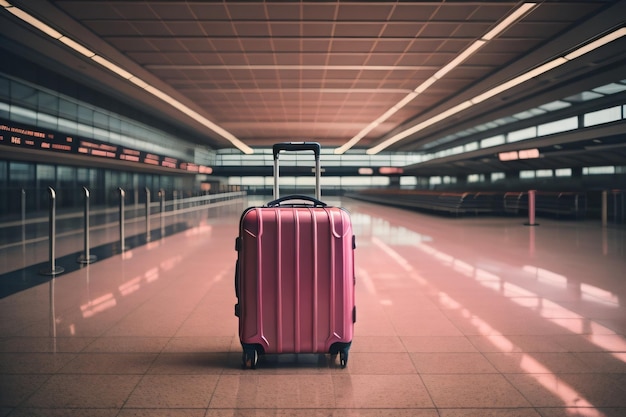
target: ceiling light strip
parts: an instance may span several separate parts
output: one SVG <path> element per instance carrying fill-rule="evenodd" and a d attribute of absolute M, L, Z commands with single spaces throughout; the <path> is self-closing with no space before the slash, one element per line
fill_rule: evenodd
<path fill-rule="evenodd" d="M 94 52 L 78 43 L 73 40 L 72 39 L 65 36 L 61 36 L 58 40 L 63 43 L 67 46 L 85 56 L 89 58 L 93 58 L 96 54 Z"/>
<path fill-rule="evenodd" d="M 3 6 L 6 10 L 30 25 L 45 33 L 47 35 L 55 39 L 59 39 L 63 36 L 62 34 L 46 24 L 24 11 L 14 6 L 7 2 L 3 2 Z"/>
<path fill-rule="evenodd" d="M 391 137 L 378 145 L 367 150 L 366 153 L 370 155 L 376 154 L 388 147 L 409 136 L 434 124 L 466 109 L 474 105 L 468 100 L 432 118 L 418 124 Z"/>
<path fill-rule="evenodd" d="M 415 92 L 411 92 L 402 100 L 395 105 L 357 134 L 357 135 L 340 147 L 335 149 L 334 152 L 336 154 L 343 154 L 364 137 L 370 132 L 402 108 L 416 97 L 419 94 Z"/>
<path fill-rule="evenodd" d="M 622 27 L 590 43 L 585 45 L 570 53 L 563 57 L 568 60 L 572 60 L 577 58 L 585 54 L 605 45 L 626 35 L 626 27 Z"/>
<path fill-rule="evenodd" d="M 535 7 L 537 3 L 524 3 L 495 27 L 482 37 L 483 40 L 488 41 L 492 40 L 511 25 L 528 13 L 531 9 Z"/>
<path fill-rule="evenodd" d="M 105 58 L 96 54 L 95 56 L 91 57 L 92 60 L 117 75 L 127 80 L 133 77 L 133 75 Z"/>
<path fill-rule="evenodd" d="M 451 109 L 395 135 L 381 143 L 367 150 L 366 154 L 375 154 L 385 149 L 395 143 L 431 125 L 442 120 L 442 114 L 448 114 L 448 117 L 459 112 L 459 108 L 465 109 L 488 99 L 534 78 L 603 46 L 622 37 L 626 36 L 626 27 L 622 27 L 563 56 L 559 57 L 489 90 Z M 469 106 L 464 105 L 469 102 Z"/>
<path fill-rule="evenodd" d="M 443 78 L 443 76 L 455 68 L 472 55 L 479 49 L 487 42 L 483 40 L 478 40 L 473 43 L 469 47 L 456 57 L 450 62 L 434 74 L 434 78 L 438 80 L 439 79 Z"/>
<path fill-rule="evenodd" d="M 471 99 L 472 104 L 477 104 L 485 100 L 512 88 L 529 80 L 545 73 L 555 68 L 568 62 L 565 58 L 560 57 L 556 59 L 540 66 L 532 70 L 506 82 Z"/>
<path fill-rule="evenodd" d="M 246 154 L 253 154 L 253 149 L 248 146 L 232 134 L 162 91 L 156 88 L 110 61 L 87 48 L 70 38 L 62 34 L 33 16 L 13 5 L 5 0 L 0 0 L 0 5 L 7 11 L 54 39 L 59 41 L 73 50 L 90 59 L 108 70 L 141 88 L 213 131 L 223 137 L 236 147 Z"/>
<path fill-rule="evenodd" d="M 408 101 L 406 97 L 384 114 L 343 145 L 334 151 L 335 154 L 342 154 L 357 143 L 376 126 L 383 122 L 402 107 L 406 106 L 415 97 L 423 92 L 433 84 L 474 54 L 488 42 L 526 14 L 538 3 L 524 3 L 506 18 L 484 36 L 474 42 L 451 61 L 424 82 L 414 89 L 414 96 Z M 404 132 L 397 135 L 382 143 L 393 143 L 407 136 L 401 136 Z M 376 153 L 380 151 L 370 152 L 374 149 L 379 149 L 382 144 L 367 151 L 369 153 Z"/>

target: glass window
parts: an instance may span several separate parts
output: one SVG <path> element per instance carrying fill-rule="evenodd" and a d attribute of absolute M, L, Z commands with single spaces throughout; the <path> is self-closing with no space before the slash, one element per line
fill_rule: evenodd
<path fill-rule="evenodd" d="M 10 119 L 10 105 L 7 103 L 0 102 L 0 118 L 9 119 Z"/>
<path fill-rule="evenodd" d="M 7 102 L 7 103 L 10 102 L 10 88 L 11 82 L 7 78 L 0 76 L 0 99 L 1 99 Z"/>
<path fill-rule="evenodd" d="M 494 182 L 500 180 L 507 178 L 506 177 L 505 173 L 501 172 L 493 172 L 495 173 L 491 173 L 491 181 Z"/>
<path fill-rule="evenodd" d="M 35 168 L 33 164 L 14 162 L 9 162 L 9 179 L 11 182 L 16 181 L 22 182 L 23 184 L 28 181 L 34 181 L 35 177 Z"/>
<path fill-rule="evenodd" d="M 558 100 L 556 101 L 539 106 L 539 108 L 540 108 L 547 111 L 554 111 L 568 107 L 570 107 L 572 103 L 570 103 L 563 101 Z"/>
<path fill-rule="evenodd" d="M 27 124 L 31 124 L 36 118 L 36 111 L 15 105 L 12 104 L 10 110 L 10 119 L 16 122 L 19 122 Z"/>
<path fill-rule="evenodd" d="M 624 84 L 616 83 L 612 83 L 596 88 L 594 88 L 593 91 L 603 94 L 608 95 L 618 93 L 624 91 L 626 91 L 626 85 Z"/>
<path fill-rule="evenodd" d="M 14 104 L 32 109 L 37 109 L 38 102 L 38 98 L 37 91 L 32 87 L 23 84 L 18 82 L 11 82 L 11 103 Z"/>
<path fill-rule="evenodd" d="M 544 114 L 547 112 L 543 110 L 538 108 L 534 108 L 536 109 L 532 109 L 525 111 L 516 114 L 512 116 L 517 119 L 522 120 L 534 117 L 538 115 Z"/>
<path fill-rule="evenodd" d="M 602 97 L 604 96 L 601 94 L 590 91 L 586 91 L 568 97 L 563 100 L 565 100 L 571 102 L 583 102 L 591 100 Z"/>
<path fill-rule="evenodd" d="M 121 121 L 119 118 L 115 117 L 110 117 L 109 120 L 109 124 L 108 129 L 112 132 L 114 132 L 118 134 L 121 132 Z"/>
<path fill-rule="evenodd" d="M 526 179 L 535 178 L 535 171 L 533 170 L 523 170 L 521 171 L 520 172 L 520 176 L 519 174 L 520 179 Z"/>
<path fill-rule="evenodd" d="M 43 113 L 38 113 L 37 116 L 37 121 L 36 123 L 37 127 L 50 129 L 55 130 L 58 128 L 58 117 Z"/>
<path fill-rule="evenodd" d="M 39 100 L 38 105 L 38 111 L 44 113 L 52 115 L 58 115 L 59 97 L 46 92 L 40 91 L 38 95 Z"/>
<path fill-rule="evenodd" d="M 93 114 L 93 123 L 94 127 L 102 128 L 103 129 L 107 129 L 109 126 L 109 118 L 108 114 L 105 113 L 100 111 L 94 111 Z"/>
<path fill-rule="evenodd" d="M 111 137 L 110 133 L 105 129 L 93 127 L 93 138 L 105 141 L 108 141 Z"/>
<path fill-rule="evenodd" d="M 81 186 L 88 184 L 89 180 L 89 168 L 77 168 L 76 171 L 76 176 L 77 182 L 81 184 Z"/>
<path fill-rule="evenodd" d="M 8 179 L 8 161 L 4 161 L 0 160 L 0 185 L 1 183 L 3 187 L 4 186 Z"/>
<path fill-rule="evenodd" d="M 535 126 L 527 128 L 507 133 L 507 142 L 514 142 L 527 139 L 533 138 L 537 136 L 537 132 Z"/>
<path fill-rule="evenodd" d="M 93 110 L 88 107 L 83 106 L 79 106 L 78 109 L 78 115 L 77 119 L 78 123 L 83 123 L 89 126 L 93 126 Z"/>
<path fill-rule="evenodd" d="M 342 178 L 337 176 L 331 176 L 327 177 L 321 177 L 321 185 L 322 189 L 331 187 L 336 188 L 341 186 L 342 182 Z M 314 188 L 315 184 L 314 177 L 300 177 L 297 181 L 297 187 L 299 188 L 304 186 Z"/>
<path fill-rule="evenodd" d="M 78 107 L 76 103 L 70 101 L 62 98 L 59 98 L 59 116 L 71 120 L 76 120 L 78 111 Z"/>
<path fill-rule="evenodd" d="M 78 133 L 78 129 L 77 122 L 74 121 L 69 119 L 63 118 L 59 118 L 58 123 L 58 127 L 60 131 L 67 134 L 74 135 Z"/>
<path fill-rule="evenodd" d="M 553 173 L 551 169 L 545 169 L 543 170 L 537 170 L 536 173 L 536 177 L 539 178 L 552 177 L 553 175 Z"/>
<path fill-rule="evenodd" d="M 565 168 L 563 169 L 556 169 L 555 172 L 555 176 L 560 177 L 571 177 L 572 173 L 572 172 L 571 168 Z"/>
<path fill-rule="evenodd" d="M 89 138 L 93 138 L 93 126 L 89 124 L 82 123 L 78 123 L 77 126 L 77 134 L 84 137 Z"/>
<path fill-rule="evenodd" d="M 554 134 L 577 129 L 578 127 L 578 117 L 571 117 L 565 119 L 543 124 L 538 126 L 538 136 L 542 136 Z"/>
<path fill-rule="evenodd" d="M 503 135 L 498 135 L 492 137 L 481 140 L 480 145 L 481 148 L 485 148 L 499 145 L 505 143 L 505 136 Z"/>
<path fill-rule="evenodd" d="M 623 119 L 622 118 L 622 106 L 617 106 L 615 107 L 609 108 L 593 112 L 586 113 L 583 118 L 583 123 L 584 127 L 587 127 L 607 123 Z"/>
<path fill-rule="evenodd" d="M 265 184 L 265 177 L 259 176 L 252 176 L 248 177 L 240 177 L 240 180 L 236 183 L 238 184 L 248 186 L 264 186 Z"/>
<path fill-rule="evenodd" d="M 388 186 L 390 181 L 388 177 L 377 176 L 373 177 L 370 177 L 372 186 L 376 186 L 381 187 Z"/>
<path fill-rule="evenodd" d="M 472 142 L 464 145 L 464 151 L 467 152 L 473 151 L 479 149 L 478 142 Z"/>
<path fill-rule="evenodd" d="M 74 167 L 64 166 L 59 166 L 57 170 L 57 177 L 58 181 L 72 181 L 76 176 L 76 170 Z"/>
<path fill-rule="evenodd" d="M 600 166 L 596 167 L 587 167 L 583 168 L 583 175 L 589 175 L 610 174 L 614 174 L 615 172 L 615 167 L 613 166 Z"/>
<path fill-rule="evenodd" d="M 315 176 L 301 176 L 299 177 L 294 177 L 294 182 L 297 187 L 315 187 Z M 322 177 L 320 181 L 326 185 L 336 185 L 336 179 L 339 177 Z M 281 180 L 282 182 L 282 177 Z"/>
<path fill-rule="evenodd" d="M 36 180 L 37 186 L 40 190 L 44 190 L 48 187 L 55 187 L 56 179 L 56 171 L 54 166 L 50 165 L 38 164 L 36 167 Z"/>

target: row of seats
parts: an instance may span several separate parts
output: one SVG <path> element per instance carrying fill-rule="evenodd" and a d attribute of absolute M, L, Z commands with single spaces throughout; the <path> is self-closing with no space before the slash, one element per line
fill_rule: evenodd
<path fill-rule="evenodd" d="M 367 201 L 433 212 L 455 215 L 478 215 L 482 214 L 499 215 L 524 215 L 528 213 L 529 205 L 528 192 L 493 192 L 489 191 L 473 192 L 451 192 L 420 190 L 368 189 L 353 195 L 351 197 Z M 586 197 L 584 193 L 574 192 L 542 192 L 538 191 L 535 195 L 535 213 L 540 214 L 578 218 L 584 217 L 586 210 Z"/>
<path fill-rule="evenodd" d="M 562 216 L 579 218 L 584 216 L 586 209 L 586 199 L 585 194 L 576 192 L 536 192 L 535 209 L 536 213 L 541 213 Z M 518 192 L 514 193 L 504 193 L 504 211 L 508 214 L 518 214 L 527 212 L 529 205 L 529 198 L 527 192 Z"/>

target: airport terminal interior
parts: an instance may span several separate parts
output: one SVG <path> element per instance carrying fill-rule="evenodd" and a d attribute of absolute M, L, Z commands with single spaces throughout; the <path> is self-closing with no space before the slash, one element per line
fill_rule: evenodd
<path fill-rule="evenodd" d="M 620 417 L 626 415 L 626 258 L 626 4 L 624 0 L 510 1 L 348 1 L 0 0 L 0 287 L 0 416 L 211 417 L 223 416 Z M 272 330 L 251 358 L 246 351 L 244 309 L 242 234 L 254 236 L 241 220 L 246 209 L 290 210 L 289 203 L 309 212 L 340 206 L 349 217 L 355 246 L 336 262 L 348 276 L 341 291 L 354 291 L 354 308 L 347 312 L 353 333 L 348 352 L 273 351 Z M 297 265 L 325 257 L 324 244 L 299 238 L 291 249 Z M 296 346 L 307 343 L 296 323 L 309 314 L 303 307 L 292 317 L 277 317 L 276 334 L 293 334 Z M 307 152 L 274 152 L 275 143 L 306 143 Z M 276 309 L 287 312 L 289 283 L 279 284 Z M 299 297 L 292 304 L 314 306 L 318 289 L 309 294 L 297 284 Z M 314 328 L 336 313 L 334 307 L 314 317 Z M 296 195 L 278 208 L 266 206 L 279 196 Z M 263 247 L 276 259 L 261 259 L 265 264 L 287 257 Z"/>

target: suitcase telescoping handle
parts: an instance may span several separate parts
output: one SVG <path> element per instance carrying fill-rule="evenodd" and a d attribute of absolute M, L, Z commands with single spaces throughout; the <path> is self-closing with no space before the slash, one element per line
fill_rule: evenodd
<path fill-rule="evenodd" d="M 315 196 L 316 200 L 321 200 L 320 175 L 320 158 L 321 148 L 319 143 L 315 142 L 284 142 L 282 143 L 273 144 L 274 170 L 274 199 L 279 200 L 279 153 L 282 151 L 313 151 L 315 158 Z"/>

